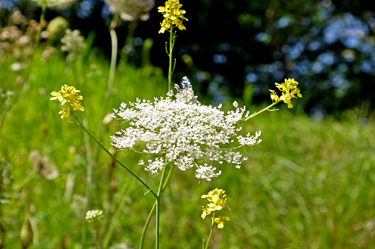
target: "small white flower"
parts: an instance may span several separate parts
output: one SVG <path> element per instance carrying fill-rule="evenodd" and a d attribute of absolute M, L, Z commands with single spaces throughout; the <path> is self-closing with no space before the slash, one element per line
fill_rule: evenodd
<path fill-rule="evenodd" d="M 68 61 L 72 61 L 79 57 L 82 51 L 86 46 L 84 37 L 80 35 L 80 31 L 78 30 L 70 31 L 72 30 L 68 29 L 65 32 L 65 36 L 61 38 L 61 43 L 64 44 L 60 47 L 63 52 L 67 52 L 69 53 L 67 59 Z"/>
<path fill-rule="evenodd" d="M 208 166 L 207 164 L 204 164 L 204 166 L 201 165 L 196 167 L 198 167 L 198 169 L 196 169 L 196 173 L 195 176 L 199 179 L 203 179 L 209 181 L 211 181 L 211 178 L 219 176 L 221 173 L 221 171 L 220 170 L 217 174 L 215 171 L 217 169 L 211 166 L 212 165 Z"/>
<path fill-rule="evenodd" d="M 146 167 L 145 168 L 146 171 L 150 171 L 150 172 L 155 174 L 156 173 L 159 171 L 162 171 L 165 165 L 164 162 L 165 161 L 161 158 L 156 158 L 155 161 L 149 160 L 149 165 Z"/>
<path fill-rule="evenodd" d="M 16 62 L 11 65 L 11 70 L 14 71 L 20 71 L 23 67 L 24 66 L 20 63 Z"/>
<path fill-rule="evenodd" d="M 238 105 L 237 101 L 235 101 L 234 100 L 233 105 L 236 109 L 238 106 Z"/>
<path fill-rule="evenodd" d="M 89 210 L 88 212 L 87 210 L 86 216 L 85 218 L 87 222 L 93 222 L 105 216 L 104 215 L 104 214 L 102 210 Z"/>

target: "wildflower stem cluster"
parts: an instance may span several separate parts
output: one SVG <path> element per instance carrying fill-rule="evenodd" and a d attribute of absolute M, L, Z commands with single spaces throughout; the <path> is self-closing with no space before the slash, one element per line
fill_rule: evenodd
<path fill-rule="evenodd" d="M 168 84 L 168 91 L 172 90 L 171 89 L 172 81 L 172 75 L 174 70 L 175 62 L 172 70 L 172 57 L 173 49 L 176 37 L 176 32 L 173 31 L 174 26 L 175 27 L 181 30 L 185 30 L 187 28 L 183 24 L 183 20 L 189 21 L 183 16 L 186 12 L 185 10 L 181 10 L 182 4 L 179 3 L 179 0 L 169 0 L 165 2 L 165 6 L 158 7 L 158 12 L 162 13 L 164 18 L 161 24 L 161 28 L 158 33 L 164 33 L 166 30 L 170 32 L 169 45 L 169 52 L 167 51 L 169 58 Z"/>
<path fill-rule="evenodd" d="M 184 77 L 181 83 L 175 85 L 175 91 L 171 90 L 172 76 L 175 66 L 172 55 L 175 42 L 177 29 L 182 30 L 186 29 L 183 23 L 185 11 L 181 9 L 182 5 L 176 0 L 167 0 L 164 5 L 158 8 L 164 17 L 159 33 L 169 32 L 169 51 L 167 42 L 165 49 L 169 57 L 168 86 L 167 97 L 154 98 L 154 101 L 137 99 L 135 102 L 123 103 L 110 116 L 121 121 L 123 128 L 111 137 L 113 146 L 124 151 L 128 150 L 147 155 L 146 163 L 142 158 L 138 163 L 147 171 L 153 174 L 161 173 L 159 185 L 157 192 L 153 191 L 148 185 L 123 164 L 106 149 L 100 141 L 101 125 L 97 137 L 87 130 L 86 125 L 77 118 L 74 111 L 83 111 L 84 109 L 79 102 L 83 97 L 77 94 L 78 90 L 71 86 L 64 85 L 59 92 L 52 92 L 53 100 L 60 101 L 62 105 L 66 104 L 69 106 L 60 112 L 63 119 L 69 116 L 71 110 L 76 123 L 97 143 L 96 155 L 102 149 L 142 184 L 147 190 L 145 194 L 151 192 L 155 200 L 144 226 L 141 237 L 139 249 L 143 249 L 147 230 L 154 212 L 156 212 L 156 249 L 160 248 L 160 205 L 163 194 L 169 183 L 175 167 L 183 171 L 195 168 L 195 177 L 201 180 L 210 181 L 221 174 L 222 164 L 229 164 L 239 169 L 243 161 L 248 159 L 235 149 L 259 145 L 261 132 L 256 132 L 254 136 L 249 133 L 244 136 L 240 134 L 242 123 L 272 108 L 281 101 L 287 104 L 289 108 L 293 107 L 291 103 L 292 98 L 302 97 L 298 88 L 298 83 L 293 79 L 286 79 L 284 83 L 276 83 L 276 87 L 282 92 L 280 98 L 275 91 L 271 89 L 271 98 L 273 103 L 267 107 L 250 115 L 245 106 L 240 108 L 237 102 L 233 102 L 234 110 L 223 112 L 221 104 L 217 107 L 202 105 L 194 94 L 192 86 L 188 78 Z M 212 214 L 211 228 L 205 248 L 208 249 L 215 223 L 220 230 L 224 227 L 224 222 L 231 219 L 226 216 L 217 216 L 216 212 L 220 212 L 225 208 L 229 208 L 224 190 L 217 188 L 202 196 L 210 202 L 203 208 L 202 219 Z M 115 14 L 111 24 L 110 31 L 112 46 L 112 54 L 108 84 L 102 117 L 111 92 L 113 84 L 117 57 L 117 38 L 115 30 L 119 14 Z M 107 0 L 116 4 L 117 0 Z"/>

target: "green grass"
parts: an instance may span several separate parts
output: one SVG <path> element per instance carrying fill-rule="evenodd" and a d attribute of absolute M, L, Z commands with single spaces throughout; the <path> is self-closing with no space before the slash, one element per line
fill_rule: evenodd
<path fill-rule="evenodd" d="M 224 213 L 232 218 L 222 230 L 215 229 L 210 248 L 370 248 L 375 248 L 375 141 L 373 137 L 375 130 L 373 122 L 361 126 L 354 111 L 348 111 L 340 122 L 329 118 L 320 121 L 311 119 L 303 115 L 293 115 L 290 110 L 282 108 L 277 112 L 267 112 L 249 121 L 246 125 L 243 133 L 261 130 L 263 142 L 244 153 L 250 158 L 239 170 L 226 165 L 219 166 L 223 174 L 211 182 L 199 182 L 194 176 L 194 170 L 183 172 L 176 169 L 163 199 L 161 207 L 161 248 L 201 248 L 201 240 L 207 238 L 211 221 L 200 219 L 201 209 L 207 202 L 199 197 L 214 188 L 224 188 L 232 211 Z M 21 248 L 20 231 L 27 215 L 34 234 L 34 243 L 28 248 L 80 248 L 82 225 L 82 217 L 86 211 L 80 199 L 86 195 L 86 146 L 81 128 L 60 119 L 60 104 L 49 100 L 51 91 L 60 89 L 62 84 L 73 85 L 82 92 L 88 127 L 96 132 L 102 112 L 109 68 L 109 64 L 93 51 L 83 63 L 78 62 L 68 68 L 61 54 L 55 54 L 49 62 L 35 62 L 32 74 L 21 94 L 19 100 L 6 118 L 0 139 L 1 146 L 0 157 L 9 164 L 1 164 L 3 174 L 0 191 L 2 196 L 9 198 L 9 202 L 0 204 L 0 222 L 4 229 L 0 236 L 2 248 Z M 137 248 L 143 226 L 154 200 L 151 194 L 144 196 L 145 188 L 133 179 L 106 154 L 102 151 L 95 156 L 97 164 L 94 170 L 90 209 L 103 209 L 106 217 L 98 222 L 100 245 L 107 241 L 109 247 L 123 242 L 131 248 Z M 136 97 L 150 99 L 166 94 L 166 80 L 159 68 L 145 67 L 138 69 L 121 61 L 116 72 L 114 89 L 105 113 L 110 113 L 123 102 L 134 101 Z M 32 150 L 37 150 L 58 168 L 59 176 L 53 180 L 48 180 L 36 172 L 28 158 Z M 136 164 L 141 156 L 132 152 L 124 153 L 117 152 L 116 156 L 153 188 L 157 189 L 160 176 L 151 175 Z M 0 80 L 3 89 L 17 90 L 16 79 L 18 74 L 9 70 L 11 60 L 1 63 Z M 122 126 L 116 120 L 104 125 L 103 144 L 110 149 L 110 136 Z M 154 248 L 154 221 L 152 221 L 147 235 L 145 248 Z M 87 237 L 89 248 L 94 248 L 94 232 L 92 224 L 88 224 Z M 71 196 L 65 191 L 68 179 L 74 183 Z M 261 108 L 251 106 L 249 110 L 254 111 Z"/>

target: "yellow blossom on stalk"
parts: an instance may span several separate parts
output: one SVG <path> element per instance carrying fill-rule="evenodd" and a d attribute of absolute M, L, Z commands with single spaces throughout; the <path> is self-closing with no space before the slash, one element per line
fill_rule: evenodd
<path fill-rule="evenodd" d="M 225 220 L 229 221 L 230 219 L 229 217 L 225 216 L 220 216 L 214 219 L 215 223 L 218 223 L 218 228 L 220 229 L 224 227 L 224 220 Z"/>
<path fill-rule="evenodd" d="M 207 208 L 201 207 L 203 208 L 203 212 L 201 216 L 202 218 L 203 219 L 212 212 Z"/>
<path fill-rule="evenodd" d="M 274 90 L 270 90 L 271 94 L 270 96 L 273 102 L 279 102 L 280 101 L 279 97 L 275 91 Z"/>
<path fill-rule="evenodd" d="M 201 198 L 208 198 L 206 199 L 212 203 L 208 204 L 207 205 L 208 209 L 211 211 L 221 210 L 223 208 L 228 207 L 229 211 L 230 209 L 226 202 L 226 195 L 224 190 L 216 188 L 208 193 L 207 195 L 202 195 Z"/>
<path fill-rule="evenodd" d="M 226 201 L 227 200 L 226 195 L 224 190 L 216 188 L 208 193 L 207 195 L 202 195 L 201 198 L 207 198 L 207 199 L 210 203 L 206 205 L 205 209 L 203 206 L 203 212 L 201 216 L 203 219 L 209 214 L 212 212 L 219 210 L 221 210 L 226 207 L 228 207 L 229 210 L 231 210 L 228 205 Z"/>
<path fill-rule="evenodd" d="M 65 108 L 58 113 L 61 114 L 62 114 L 61 117 L 63 119 L 69 116 L 70 114 L 70 107 L 68 106 L 69 107 Z"/>
<path fill-rule="evenodd" d="M 159 34 L 165 32 L 165 30 L 169 30 L 171 28 L 171 24 L 176 26 L 178 29 L 182 30 L 186 30 L 186 28 L 183 24 L 183 20 L 189 21 L 188 20 L 188 19 L 183 16 L 186 12 L 185 10 L 181 10 L 182 4 L 179 3 L 179 0 L 169 0 L 165 2 L 165 6 L 164 7 L 162 6 L 158 7 L 158 12 L 162 13 L 164 18 L 164 19 L 161 24 L 161 29 L 159 30 Z"/>
<path fill-rule="evenodd" d="M 277 102 L 282 101 L 288 105 L 288 108 L 292 108 L 294 106 L 290 103 L 292 98 L 298 98 L 294 95 L 296 94 L 299 98 L 303 98 L 300 92 L 300 90 L 297 86 L 298 82 L 293 79 L 285 79 L 285 82 L 280 84 L 279 83 L 275 83 L 276 87 L 282 92 L 281 98 L 276 94 L 274 90 L 270 90 L 271 92 L 271 99 L 275 102 Z"/>
<path fill-rule="evenodd" d="M 78 94 L 79 90 L 75 89 L 76 88 L 72 86 L 65 85 L 62 86 L 60 91 L 56 92 L 56 91 L 51 92 L 52 97 L 49 99 L 59 101 L 62 105 L 67 104 L 67 103 L 72 105 L 75 111 L 84 111 L 84 108 L 79 101 L 83 99 L 83 97 L 79 95 Z M 71 110 L 69 106 L 65 108 L 58 113 L 63 115 L 60 117 L 63 119 L 69 116 Z"/>

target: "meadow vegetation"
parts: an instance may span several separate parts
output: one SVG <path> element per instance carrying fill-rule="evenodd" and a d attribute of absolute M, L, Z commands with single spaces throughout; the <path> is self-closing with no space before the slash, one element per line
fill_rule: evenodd
<path fill-rule="evenodd" d="M 209 225 L 200 218 L 201 208 L 206 203 L 200 197 L 214 187 L 225 189 L 231 209 L 229 222 L 225 222 L 225 228 L 214 233 L 211 243 L 212 248 L 374 248 L 374 216 L 375 146 L 373 121 L 362 122 L 360 118 L 360 110 L 350 110 L 343 113 L 339 120 L 327 117 L 323 120 L 312 119 L 302 114 L 296 115 L 289 109 L 282 107 L 280 111 L 263 113 L 246 124 L 243 133 L 262 130 L 262 143 L 243 153 L 249 157 L 240 170 L 226 165 L 221 166 L 224 174 L 210 182 L 199 182 L 192 171 L 175 171 L 161 205 L 161 233 L 162 248 L 200 248 L 202 238 L 206 238 Z M 89 130 L 97 131 L 98 122 L 103 122 L 102 142 L 127 166 L 157 189 L 158 179 L 138 165 L 140 154 L 116 152 L 110 145 L 110 136 L 122 126 L 119 121 L 101 118 L 105 95 L 109 64 L 93 49 L 83 58 L 67 66 L 63 53 L 55 53 L 47 62 L 36 59 L 32 73 L 15 105 L 6 118 L 1 134 L 1 248 L 21 248 L 21 233 L 28 234 L 34 242 L 27 248 L 80 248 L 86 205 L 91 209 L 103 209 L 105 217 L 97 222 L 99 241 L 103 248 L 137 248 L 143 225 L 154 200 L 150 194 L 143 197 L 144 189 L 107 155 L 100 151 L 95 157 L 89 204 L 85 203 L 86 197 L 87 149 L 96 147 L 93 143 L 85 141 L 82 131 L 78 126 L 62 121 L 55 102 L 50 101 L 50 92 L 66 84 L 74 84 L 84 97 L 85 115 Z M 120 60 L 116 72 L 114 87 L 105 112 L 109 113 L 122 102 L 133 101 L 137 98 L 151 99 L 155 96 L 164 96 L 167 90 L 166 79 L 159 68 L 148 66 L 137 68 Z M 13 62 L 11 58 L 2 63 L 0 73 L 1 87 L 15 91 L 18 87 L 17 78 L 25 71 L 10 71 Z M 88 245 L 94 246 L 92 225 L 88 224 L 86 234 Z M 150 248 L 154 243 L 154 236 L 148 235 L 145 247 Z M 260 109 L 249 103 L 239 103 L 249 107 L 251 112 Z M 49 177 L 54 170 L 59 173 L 55 177 Z M 149 234 L 155 230 L 151 221 Z"/>
<path fill-rule="evenodd" d="M 334 117 L 312 118 L 301 112 L 306 102 L 291 101 L 291 97 L 302 97 L 296 81 L 289 79 L 275 86 L 283 91 L 280 97 L 271 89 L 271 99 L 260 106 L 253 105 L 251 84 L 247 87 L 240 99 L 229 99 L 219 109 L 236 111 L 224 114 L 208 105 L 213 102 L 210 95 L 199 95 L 201 85 L 190 78 L 201 105 L 197 102 L 188 79 L 184 78 L 172 93 L 172 74 L 174 70 L 172 52 L 176 36 L 175 30 L 185 30 L 182 20 L 187 21 L 178 1 L 167 1 L 164 7 L 158 7 L 164 18 L 159 33 L 170 32 L 169 49 L 169 72 L 166 78 L 162 69 L 151 65 L 149 58 L 152 40 L 143 41 L 142 66 L 135 66 L 124 57 L 117 60 L 117 39 L 115 29 L 119 15 L 115 13 L 110 29 L 112 45 L 112 59 L 110 64 L 98 48 L 93 48 L 94 33 L 90 34 L 85 43 L 78 30 L 68 30 L 60 45 L 53 49 L 44 39 L 39 45 L 39 38 L 46 34 L 36 22 L 27 31 L 33 34 L 27 37 L 13 26 L 13 33 L 6 30 L 0 34 L 4 41 L 0 51 L 1 112 L 0 141 L 0 248 L 75 248 L 102 248 L 117 249 L 158 247 L 164 248 L 375 248 L 375 191 L 372 187 L 375 181 L 375 159 L 374 120 L 366 108 L 347 110 Z M 204 217 L 211 214 L 219 228 L 207 239 L 211 226 Z M 240 154 L 235 154 L 224 145 L 231 143 L 229 136 L 237 137 L 235 144 Z M 151 221 L 143 244 L 141 234 L 146 220 Z M 126 167 L 148 184 L 141 184 L 126 171 Z M 40 20 L 42 24 L 48 2 L 40 0 L 43 11 Z M 270 109 L 282 100 L 285 104 L 276 106 L 280 110 L 264 111 L 271 101 Z M 154 203 L 156 208 L 156 219 L 147 218 Z M 137 110 L 126 111 L 122 103 L 137 102 L 129 107 Z M 215 216 L 215 212 L 227 207 L 224 214 L 230 216 Z M 236 108 L 246 106 L 252 115 L 243 117 L 245 110 Z M 72 106 L 61 107 L 53 99 Z M 139 100 L 144 99 L 153 101 L 155 97 L 160 98 L 153 103 Z M 243 137 L 246 133 L 256 134 L 256 137 Z M 213 173 L 213 167 L 217 167 L 222 174 Z M 214 166 L 207 165 L 211 161 L 218 161 Z M 115 132 L 127 128 L 121 135 Z M 140 147 L 147 156 L 136 150 Z M 108 149 L 106 154 L 99 146 Z M 148 160 L 147 167 L 141 159 Z M 241 159 L 240 153 L 249 159 Z M 257 139 L 262 131 L 261 142 Z M 86 133 L 80 126 L 88 128 Z M 197 168 L 196 172 L 186 169 Z M 36 35 L 35 43 L 30 41 Z"/>

